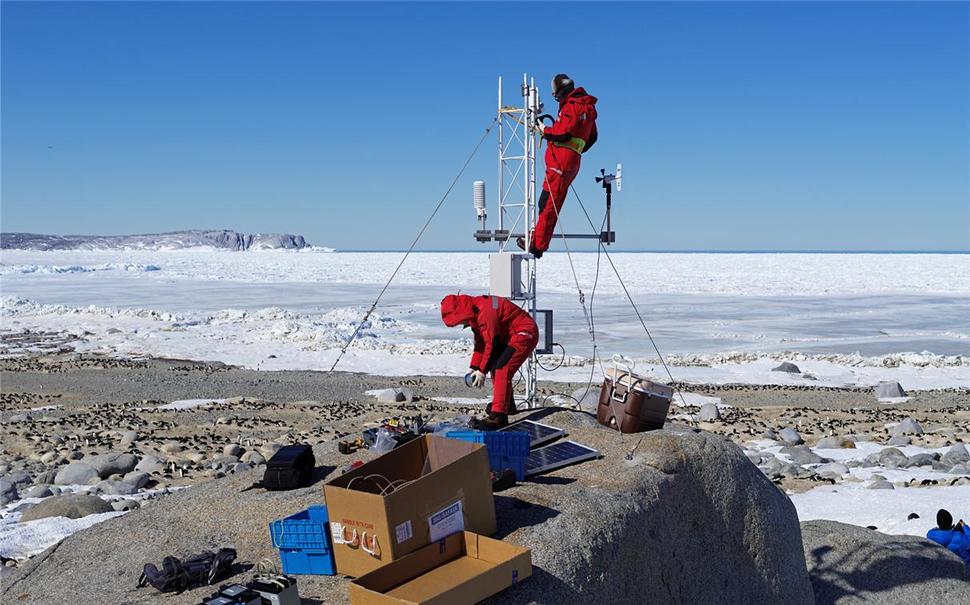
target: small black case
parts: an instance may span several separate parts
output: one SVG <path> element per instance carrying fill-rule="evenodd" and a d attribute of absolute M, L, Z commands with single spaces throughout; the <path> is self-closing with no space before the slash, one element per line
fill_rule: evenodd
<path fill-rule="evenodd" d="M 278 450 L 267 463 L 262 483 L 263 488 L 270 490 L 287 490 L 306 486 L 310 484 L 315 463 L 315 459 L 310 445 L 289 445 Z"/>

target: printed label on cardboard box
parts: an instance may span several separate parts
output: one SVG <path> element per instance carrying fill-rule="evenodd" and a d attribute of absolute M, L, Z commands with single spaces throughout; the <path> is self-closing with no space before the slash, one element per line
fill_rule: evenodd
<path fill-rule="evenodd" d="M 396 526 L 395 530 L 397 543 L 399 544 L 409 539 L 413 536 L 412 525 L 410 520 Z"/>
<path fill-rule="evenodd" d="M 464 530 L 464 518 L 462 510 L 462 503 L 460 500 L 427 517 L 430 535 L 430 541 L 434 542 L 454 533 L 459 532 Z"/>

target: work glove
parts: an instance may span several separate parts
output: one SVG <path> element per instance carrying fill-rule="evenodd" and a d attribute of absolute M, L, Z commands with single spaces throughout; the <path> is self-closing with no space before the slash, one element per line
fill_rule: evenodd
<path fill-rule="evenodd" d="M 537 129 L 540 135 L 544 135 L 544 131 L 546 127 L 544 123 L 539 119 L 537 119 L 535 123 Z"/>
<path fill-rule="evenodd" d="M 474 370 L 471 374 L 471 383 L 473 387 L 480 388 L 484 385 L 485 381 L 485 374 L 478 370 Z"/>

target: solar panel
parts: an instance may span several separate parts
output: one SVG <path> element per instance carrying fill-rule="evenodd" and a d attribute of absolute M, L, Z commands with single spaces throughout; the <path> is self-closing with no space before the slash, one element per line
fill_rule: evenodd
<path fill-rule="evenodd" d="M 525 432 L 530 435 L 530 447 L 535 447 L 556 439 L 566 434 L 565 430 L 529 420 L 521 420 L 499 430 L 502 431 L 512 431 Z"/>
<path fill-rule="evenodd" d="M 532 450 L 525 466 L 525 476 L 532 476 L 579 462 L 600 457 L 600 453 L 596 450 L 575 442 L 566 440 Z"/>

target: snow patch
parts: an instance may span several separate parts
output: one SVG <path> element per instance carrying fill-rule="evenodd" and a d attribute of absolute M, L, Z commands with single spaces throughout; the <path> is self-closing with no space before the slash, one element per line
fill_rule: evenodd
<path fill-rule="evenodd" d="M 220 404 L 225 402 L 225 399 L 188 399 L 186 400 L 179 400 L 157 406 L 156 410 L 187 410 L 202 407 L 206 407 L 212 404 Z"/>
<path fill-rule="evenodd" d="M 965 515 L 970 508 L 970 486 L 931 487 L 919 488 L 897 488 L 893 490 L 868 490 L 861 484 L 844 483 L 835 485 L 818 487 L 803 493 L 789 495 L 796 508 L 800 521 L 827 519 L 863 527 L 874 526 L 882 533 L 926 537 L 927 531 L 935 527 L 936 512 L 941 508 L 949 510 L 958 518 Z M 920 518 L 908 520 L 909 513 L 916 513 Z"/>
<path fill-rule="evenodd" d="M 77 519 L 71 519 L 64 517 L 51 517 L 22 523 L 18 522 L 7 523 L 7 518 L 0 522 L 0 556 L 13 559 L 24 559 L 38 554 L 76 532 L 92 526 L 111 518 L 126 514 L 122 512 L 107 512 L 87 516 Z M 19 513 L 15 516 L 19 520 Z"/>

